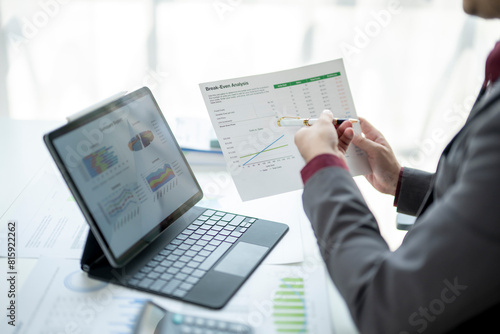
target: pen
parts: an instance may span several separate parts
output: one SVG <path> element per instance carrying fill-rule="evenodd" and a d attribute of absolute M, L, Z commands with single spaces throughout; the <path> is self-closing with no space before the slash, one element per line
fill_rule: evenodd
<path fill-rule="evenodd" d="M 278 126 L 282 127 L 295 126 L 310 126 L 316 122 L 318 118 L 304 118 L 289 116 L 285 116 L 280 118 L 277 122 Z M 356 119 L 344 118 L 334 118 L 333 123 L 335 125 L 339 125 L 346 121 L 350 121 L 351 123 L 355 123 L 360 121 Z"/>

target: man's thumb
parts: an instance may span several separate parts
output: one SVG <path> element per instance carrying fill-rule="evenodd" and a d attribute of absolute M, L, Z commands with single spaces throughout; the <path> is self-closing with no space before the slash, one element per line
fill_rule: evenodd
<path fill-rule="evenodd" d="M 376 143 L 359 134 L 355 134 L 352 143 L 361 149 L 366 152 L 369 152 L 375 149 L 377 145 Z"/>

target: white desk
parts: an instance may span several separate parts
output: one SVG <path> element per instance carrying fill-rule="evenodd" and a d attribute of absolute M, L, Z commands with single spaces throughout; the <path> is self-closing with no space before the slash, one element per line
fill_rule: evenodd
<path fill-rule="evenodd" d="M 40 167 L 49 157 L 42 140 L 42 134 L 62 124 L 62 122 L 38 121 L 16 121 L 5 118 L 0 118 L 0 137 L 2 144 L 2 157 L 0 167 L 0 183 L 2 190 L 0 194 L 0 217 L 6 211 L 30 180 L 30 175 L 34 175 Z M 362 187 L 364 194 L 366 187 L 367 200 L 374 209 L 375 214 L 379 219 L 384 216 L 386 224 L 381 226 L 383 231 L 386 235 L 397 237 L 391 239 L 391 246 L 396 247 L 403 233 L 394 230 L 395 212 L 391 207 L 391 198 L 381 196 L 369 189 L 361 178 L 358 182 Z M 331 316 L 335 333 L 357 333 L 344 302 L 330 281 L 329 289 Z M 304 268 L 313 265 L 322 265 L 322 261 L 318 260 L 318 251 L 315 238 L 308 222 L 298 217 L 302 233 L 304 250 Z M 37 261 L 36 259 L 18 259 L 18 294 L 22 287 Z M 204 187 L 203 180 L 209 180 L 214 175 L 220 176 L 225 174 L 223 167 L 213 167 L 193 166 L 195 173 L 199 178 L 202 188 Z M 225 187 L 221 187 L 221 196 L 230 196 L 236 207 L 245 207 L 245 204 L 234 198 L 234 184 L 230 183 Z M 6 268 L 6 258 L 0 259 L 2 268 Z M 6 292 L 0 291 L 1 298 L 6 298 Z M 300 197 L 300 192 L 295 192 L 296 196 Z"/>

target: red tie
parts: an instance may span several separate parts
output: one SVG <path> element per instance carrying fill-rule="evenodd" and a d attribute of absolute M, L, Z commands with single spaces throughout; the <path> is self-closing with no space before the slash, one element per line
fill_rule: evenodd
<path fill-rule="evenodd" d="M 485 80 L 483 84 L 483 89 L 489 85 L 495 82 L 500 76 L 500 41 L 498 41 L 486 60 L 485 76 Z"/>

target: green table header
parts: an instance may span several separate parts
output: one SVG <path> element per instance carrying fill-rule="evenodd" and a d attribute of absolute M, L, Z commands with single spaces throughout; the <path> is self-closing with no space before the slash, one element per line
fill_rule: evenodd
<path fill-rule="evenodd" d="M 279 84 L 275 85 L 274 86 L 275 89 L 287 87 L 297 85 L 313 82 L 330 78 L 336 77 L 341 75 L 339 71 L 334 73 L 324 75 L 301 80 L 284 83 Z"/>

